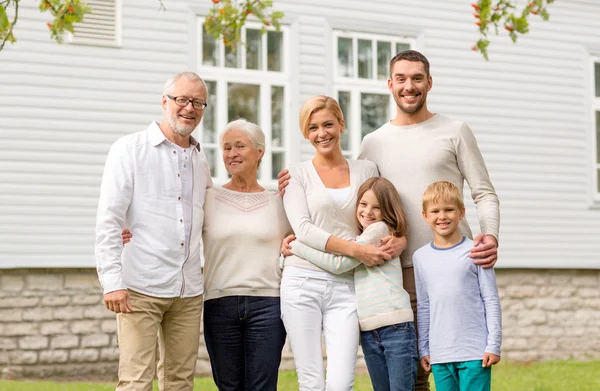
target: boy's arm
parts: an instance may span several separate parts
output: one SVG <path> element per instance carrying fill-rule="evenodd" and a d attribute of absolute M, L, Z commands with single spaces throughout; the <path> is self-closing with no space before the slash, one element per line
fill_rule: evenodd
<path fill-rule="evenodd" d="M 494 354 L 500 357 L 502 334 L 502 330 L 501 307 L 496 282 L 494 270 L 490 268 L 485 269 L 481 266 L 477 266 L 478 278 L 480 291 L 484 306 L 488 333 L 487 344 L 485 352 Z"/>
<path fill-rule="evenodd" d="M 306 245 L 297 240 L 291 243 L 292 249 L 292 253 L 303 258 L 325 270 L 337 274 L 343 273 L 353 269 L 361 265 L 361 262 L 353 258 L 320 251 Z M 376 245 L 381 238 L 389 234 L 389 231 L 384 223 L 377 223 L 368 227 L 357 239 L 357 243 L 364 244 L 369 244 Z"/>
<path fill-rule="evenodd" d="M 417 313 L 418 343 L 419 358 L 430 356 L 429 345 L 430 315 L 430 304 L 425 282 L 420 269 L 419 261 L 413 257 L 417 299 Z"/>

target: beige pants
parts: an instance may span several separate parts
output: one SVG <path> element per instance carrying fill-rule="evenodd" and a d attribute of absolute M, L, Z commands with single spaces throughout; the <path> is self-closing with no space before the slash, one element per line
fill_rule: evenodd
<path fill-rule="evenodd" d="M 160 338 L 161 364 L 158 368 L 159 388 L 166 391 L 193 391 L 194 371 L 199 345 L 202 296 L 187 298 L 158 298 L 145 295 L 129 290 L 130 298 L 133 311 L 126 314 L 117 314 L 117 333 L 120 352 L 117 391 L 152 391 L 152 382 L 156 373 L 156 359 L 157 343 Z"/>
<path fill-rule="evenodd" d="M 411 305 L 414 315 L 414 324 L 417 329 L 417 308 L 416 287 L 414 273 L 414 269 L 411 265 L 411 267 L 405 268 L 402 269 L 403 275 L 403 286 L 405 290 L 406 290 L 410 297 Z M 430 391 L 428 375 L 421 366 L 419 361 L 417 369 L 417 378 L 415 384 L 415 391 Z M 417 341 L 419 336 L 417 331 Z"/>

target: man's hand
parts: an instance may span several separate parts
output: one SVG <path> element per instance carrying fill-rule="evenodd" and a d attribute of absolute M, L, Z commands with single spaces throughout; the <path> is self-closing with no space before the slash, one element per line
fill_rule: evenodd
<path fill-rule="evenodd" d="M 478 234 L 474 239 L 474 247 L 470 251 L 470 257 L 474 259 L 475 264 L 482 265 L 483 268 L 491 268 L 496 264 L 497 260 L 497 241 L 495 237 L 491 235 Z"/>
<path fill-rule="evenodd" d="M 420 361 L 422 367 L 426 373 L 430 373 L 431 371 L 430 356 L 424 356 Z"/>
<path fill-rule="evenodd" d="M 108 293 L 104 295 L 104 303 L 107 308 L 111 311 L 117 313 L 127 313 L 132 311 L 132 309 L 128 292 L 125 288 L 124 290 L 118 290 Z"/>
<path fill-rule="evenodd" d="M 287 169 L 283 169 L 278 175 L 278 187 L 280 196 L 284 197 L 283 196 L 285 192 L 285 189 L 289 183 L 289 179 L 292 177 Z"/>
<path fill-rule="evenodd" d="M 126 228 L 122 230 L 122 241 L 123 245 L 129 243 L 132 237 L 132 235 L 129 229 Z"/>
<path fill-rule="evenodd" d="M 286 257 L 294 255 L 291 251 L 291 247 L 290 243 L 296 239 L 295 235 L 294 234 L 290 234 L 285 238 L 284 239 L 281 244 L 281 254 L 285 256 Z"/>
<path fill-rule="evenodd" d="M 387 260 L 391 260 L 392 258 L 390 255 L 384 252 L 379 248 L 373 245 L 362 245 L 354 242 L 354 248 L 352 252 L 352 257 L 358 260 L 367 266 L 376 266 L 381 265 Z"/>
<path fill-rule="evenodd" d="M 400 256 L 400 255 L 405 249 L 407 245 L 407 240 L 404 236 L 399 238 L 389 235 L 380 240 L 379 245 L 380 250 L 390 255 L 392 259 Z"/>
<path fill-rule="evenodd" d="M 483 360 L 482 363 L 482 367 L 486 368 L 496 364 L 501 360 L 500 356 L 490 353 L 485 352 Z"/>

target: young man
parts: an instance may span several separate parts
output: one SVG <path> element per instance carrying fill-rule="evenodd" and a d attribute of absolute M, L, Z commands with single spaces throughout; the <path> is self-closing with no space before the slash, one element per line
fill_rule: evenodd
<path fill-rule="evenodd" d="M 469 256 L 473 241 L 460 234 L 458 227 L 465 214 L 462 196 L 455 185 L 446 181 L 432 183 L 425 191 L 422 202 L 422 214 L 433 233 L 434 240 L 415 251 L 413 258 L 417 290 L 419 321 L 419 353 L 423 369 L 427 372 L 433 371 L 437 391 L 489 391 L 491 387 L 491 366 L 500 361 L 501 330 L 501 308 L 493 269 L 486 269 L 474 264 Z"/>
<path fill-rule="evenodd" d="M 202 119 L 208 96 L 205 84 L 199 76 L 193 73 L 180 73 L 167 81 L 162 98 L 164 117 L 161 123 L 152 122 L 146 130 L 120 138 L 112 145 L 107 158 L 101 187 L 96 226 L 96 259 L 99 278 L 104 290 L 104 302 L 107 308 L 117 314 L 117 332 L 120 350 L 118 391 L 132 390 L 151 391 L 155 370 L 155 356 L 158 332 L 161 331 L 161 364 L 158 375 L 161 390 L 192 390 L 194 370 L 198 351 L 203 292 L 204 288 L 201 267 L 203 208 L 205 190 L 212 185 L 206 157 L 195 139 L 190 136 Z M 123 249 L 121 233 L 124 227 L 130 228 L 134 237 L 127 247 Z"/>
<path fill-rule="evenodd" d="M 496 263 L 499 225 L 499 203 L 475 138 L 467 124 L 429 111 L 426 98 L 433 84 L 428 59 L 417 51 L 408 50 L 399 53 L 391 59 L 388 87 L 397 105 L 395 118 L 364 138 L 358 158 L 373 161 L 377 165 L 380 175 L 392 182 L 400 193 L 407 219 L 408 228 L 407 235 L 408 244 L 401 256 L 403 271 L 404 287 L 410 295 L 412 307 L 416 318 L 416 294 L 412 261 L 413 252 L 431 240 L 431 232 L 421 217 L 421 197 L 425 189 L 430 183 L 441 180 L 447 180 L 457 185 L 461 192 L 465 181 L 469 184 L 472 196 L 477 208 L 481 232 L 474 240 L 475 246 L 470 253 L 476 264 L 492 267 Z M 420 369 L 414 390 L 429 390 L 428 375 Z M 290 175 L 284 170 L 279 175 L 279 189 L 283 192 Z M 467 222 L 464 218 L 459 227 L 460 232 L 467 237 L 473 237 Z"/>
<path fill-rule="evenodd" d="M 461 194 L 465 179 L 471 189 L 471 194 L 476 205 L 482 234 L 475 238 L 471 255 L 477 263 L 491 268 L 497 260 L 497 241 L 499 229 L 499 202 L 474 136 L 466 123 L 429 111 L 427 107 L 427 95 L 433 83 L 427 58 L 417 51 L 408 50 L 399 53 L 390 60 L 390 77 L 388 87 L 396 103 L 397 111 L 395 118 L 364 138 L 358 158 L 370 160 L 376 163 L 381 176 L 391 181 L 399 191 L 404 206 L 408 224 L 407 247 L 401 256 L 403 270 L 404 286 L 410 296 L 417 323 L 416 294 L 412 257 L 414 251 L 430 241 L 432 237 L 428 225 L 422 220 L 420 203 L 423 192 L 430 183 L 442 180 L 450 181 L 457 186 Z M 420 369 L 414 390 L 429 390 L 428 375 Z M 459 225 L 461 235 L 473 237 L 467 222 L 464 218 Z"/>

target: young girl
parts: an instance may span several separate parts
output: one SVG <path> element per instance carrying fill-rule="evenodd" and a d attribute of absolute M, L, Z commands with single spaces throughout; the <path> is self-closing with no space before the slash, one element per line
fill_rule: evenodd
<path fill-rule="evenodd" d="M 321 252 L 296 240 L 291 243 L 291 252 L 328 271 L 338 274 L 354 269 L 354 280 L 357 299 L 361 343 L 374 390 L 413 391 L 418 363 L 416 347 L 416 336 L 409 296 L 403 288 L 402 268 L 398 257 L 386 262 L 382 265 L 369 267 L 350 257 Z M 380 239 L 391 234 L 397 237 L 403 236 L 406 231 L 406 222 L 399 195 L 392 183 L 383 178 L 373 177 L 364 182 L 359 188 L 356 207 L 356 219 L 360 233 L 356 240 L 359 244 L 370 244 L 377 245 Z"/>

